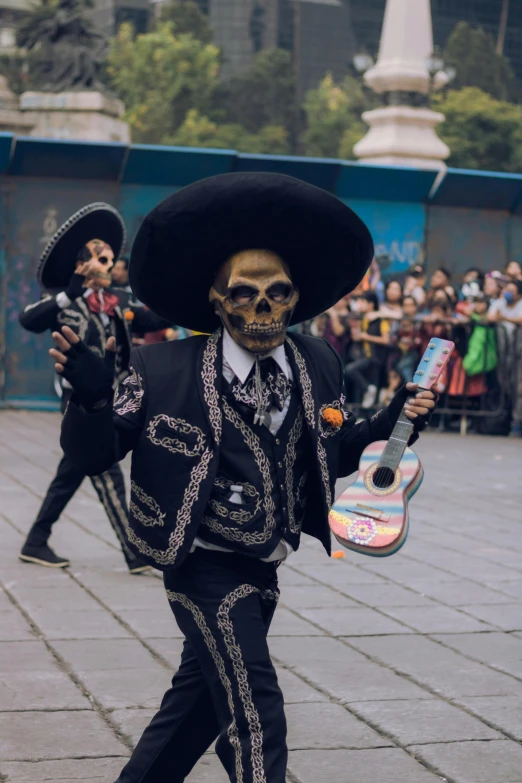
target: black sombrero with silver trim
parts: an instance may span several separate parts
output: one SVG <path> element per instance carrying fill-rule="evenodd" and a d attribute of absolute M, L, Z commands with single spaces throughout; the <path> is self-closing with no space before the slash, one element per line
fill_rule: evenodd
<path fill-rule="evenodd" d="M 146 216 L 133 245 L 129 272 L 131 286 L 137 298 L 163 318 L 184 327 L 204 332 L 213 331 L 220 322 L 207 298 L 215 275 L 223 262 L 239 251 L 249 249 L 265 249 L 277 253 L 289 266 L 300 295 L 291 323 L 308 320 L 323 312 L 356 287 L 369 267 L 373 256 L 373 242 L 368 228 L 350 208 L 334 195 L 300 180 L 276 173 L 240 172 L 220 175 L 199 181 L 182 189 L 162 202 Z"/>
<path fill-rule="evenodd" d="M 125 244 L 126 236 L 125 226 L 122 218 L 115 208 L 105 202 L 95 202 L 85 206 L 72 215 L 54 234 L 41 255 L 36 272 L 39 284 L 50 293 L 56 293 L 65 289 L 70 281 L 76 265 L 78 253 L 85 244 L 95 238 L 105 241 L 113 249 L 115 260 L 120 256 Z"/>

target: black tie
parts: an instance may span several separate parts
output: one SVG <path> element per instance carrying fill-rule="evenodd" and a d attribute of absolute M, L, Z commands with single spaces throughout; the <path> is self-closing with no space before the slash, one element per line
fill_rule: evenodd
<path fill-rule="evenodd" d="M 231 391 L 236 401 L 254 409 L 258 409 L 260 401 L 262 410 L 268 412 L 273 406 L 282 412 L 286 400 L 292 391 L 292 384 L 282 371 L 277 363 L 271 356 L 259 361 L 261 378 L 261 401 L 256 393 L 255 364 L 243 386 L 236 377 L 231 384 Z"/>

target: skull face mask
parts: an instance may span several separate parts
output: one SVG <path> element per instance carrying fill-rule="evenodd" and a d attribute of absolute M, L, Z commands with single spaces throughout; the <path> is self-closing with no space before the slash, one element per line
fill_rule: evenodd
<path fill-rule="evenodd" d="M 294 286 L 282 260 L 274 253 L 264 250 L 250 250 L 240 252 L 228 260 L 220 269 L 209 293 L 209 299 L 214 305 L 227 330 L 238 345 L 252 352 L 262 354 L 270 351 L 284 342 L 286 332 L 294 309 L 299 298 L 298 291 Z"/>
<path fill-rule="evenodd" d="M 88 242 L 85 247 L 91 255 L 90 260 L 84 264 L 82 274 L 84 274 L 86 279 L 86 286 L 97 289 L 110 286 L 112 282 L 111 271 L 114 264 L 114 254 L 110 246 L 104 241 L 97 239 L 93 239 Z"/>

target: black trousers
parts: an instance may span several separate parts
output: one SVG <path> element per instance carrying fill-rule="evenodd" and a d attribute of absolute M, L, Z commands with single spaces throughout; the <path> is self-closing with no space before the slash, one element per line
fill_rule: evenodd
<path fill-rule="evenodd" d="M 44 500 L 33 525 L 28 534 L 27 543 L 37 546 L 47 543 L 52 531 L 52 526 L 59 518 L 68 503 L 79 488 L 85 477 L 84 473 L 76 467 L 72 461 L 64 455 L 59 463 L 56 474 L 48 489 Z M 135 561 L 136 557 L 128 547 L 125 530 L 128 514 L 123 474 L 118 464 L 114 464 L 109 471 L 90 479 L 121 545 L 123 554 L 128 565 Z M 68 400 L 65 393 L 63 402 Z"/>
<path fill-rule="evenodd" d="M 246 556 L 196 549 L 179 569 L 165 574 L 165 584 L 169 601 L 177 622 L 185 637 L 180 667 L 163 699 L 160 709 L 143 734 L 131 758 L 116 783 L 181 783 L 217 737 L 216 751 L 232 783 L 285 783 L 287 766 L 286 723 L 283 698 L 270 657 L 266 638 L 279 594 L 275 566 Z"/>

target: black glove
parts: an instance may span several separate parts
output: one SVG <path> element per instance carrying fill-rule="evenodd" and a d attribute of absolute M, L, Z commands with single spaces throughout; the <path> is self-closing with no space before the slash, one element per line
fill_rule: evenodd
<path fill-rule="evenodd" d="M 103 359 L 88 348 L 82 340 L 71 346 L 66 353 L 67 359 L 61 374 L 71 385 L 80 404 L 88 410 L 93 410 L 97 403 L 112 399 L 113 394 L 115 351 L 107 351 Z"/>
<path fill-rule="evenodd" d="M 397 392 L 388 407 L 387 411 L 392 427 L 397 421 L 406 401 L 411 397 L 413 399 L 416 393 L 409 391 L 404 384 Z M 421 432 L 426 428 L 430 421 L 433 411 L 432 409 L 427 415 L 423 416 L 417 415 L 415 419 L 408 419 L 413 426 L 415 432 Z M 434 391 L 436 402 L 438 399 L 438 395 Z"/>
<path fill-rule="evenodd" d="M 74 273 L 67 287 L 64 292 L 71 302 L 80 297 L 84 294 L 85 290 L 85 276 Z"/>

